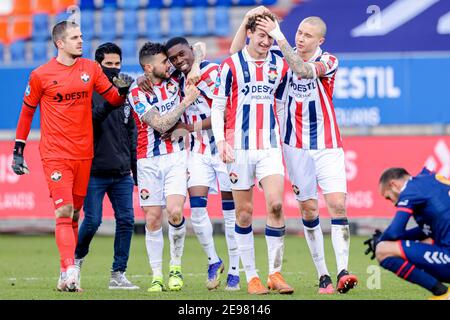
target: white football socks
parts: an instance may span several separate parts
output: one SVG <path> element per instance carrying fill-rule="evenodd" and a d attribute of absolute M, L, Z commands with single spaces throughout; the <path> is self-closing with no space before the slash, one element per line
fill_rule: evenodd
<path fill-rule="evenodd" d="M 149 231 L 146 226 L 145 228 L 146 233 L 145 238 L 146 248 L 150 266 L 152 270 L 153 276 L 162 277 L 163 249 L 164 245 L 164 240 L 163 236 L 162 227 L 158 230 L 154 231 Z"/>

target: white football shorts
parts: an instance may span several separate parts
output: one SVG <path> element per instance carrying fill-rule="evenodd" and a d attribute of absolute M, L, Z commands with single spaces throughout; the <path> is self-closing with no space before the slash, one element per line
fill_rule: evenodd
<path fill-rule="evenodd" d="M 300 201 L 305 201 L 311 199 L 318 199 L 318 186 L 320 186 L 323 194 L 338 192 L 347 193 L 347 189 L 345 163 L 345 159 L 344 152 L 342 148 L 311 150 L 300 149 L 284 144 L 283 149 L 288 175 L 291 182 L 293 190 L 296 195 L 296 199 Z"/>
<path fill-rule="evenodd" d="M 259 183 L 264 178 L 271 175 L 280 175 L 284 176 L 284 167 L 282 159 L 282 151 L 278 148 L 270 148 L 272 149 L 254 150 L 234 150 L 235 162 L 227 164 L 228 173 L 231 184 L 231 188 L 234 190 L 249 190 L 254 184 L 255 177 Z"/>
<path fill-rule="evenodd" d="M 187 184 L 187 150 L 181 151 L 154 157 L 138 159 L 137 162 L 138 186 L 140 206 L 154 206 L 158 205 L 163 206 L 166 204 L 165 198 L 170 195 L 181 195 L 186 196 Z"/>
<path fill-rule="evenodd" d="M 231 183 L 229 179 L 226 164 L 222 162 L 218 153 L 213 155 L 209 154 L 203 154 L 192 152 L 190 152 L 188 158 L 188 188 L 195 186 L 209 186 L 209 193 L 213 194 L 217 194 L 219 189 L 222 191 L 231 192 Z"/>

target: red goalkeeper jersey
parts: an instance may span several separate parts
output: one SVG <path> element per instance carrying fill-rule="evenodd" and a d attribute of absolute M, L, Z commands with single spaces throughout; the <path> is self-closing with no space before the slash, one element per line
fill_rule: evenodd
<path fill-rule="evenodd" d="M 40 124 L 41 130 L 40 153 L 42 159 L 93 159 L 92 95 L 94 90 L 101 94 L 113 105 L 121 105 L 125 99 L 119 95 L 116 89 L 104 74 L 100 66 L 94 61 L 82 58 L 78 58 L 72 66 L 63 65 L 54 58 L 47 63 L 32 71 L 24 96 L 24 102 L 15 139 L 26 140 L 30 126 L 23 115 L 35 109 L 40 105 L 41 115 Z"/>

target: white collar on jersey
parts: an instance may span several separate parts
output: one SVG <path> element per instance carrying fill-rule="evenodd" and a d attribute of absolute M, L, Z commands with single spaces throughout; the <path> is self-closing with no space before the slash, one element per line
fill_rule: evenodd
<path fill-rule="evenodd" d="M 318 46 L 315 51 L 313 55 L 308 61 L 309 62 L 314 62 L 318 57 L 322 55 L 322 49 Z"/>
<path fill-rule="evenodd" d="M 248 62 L 262 61 L 264 60 L 258 60 L 251 57 L 247 49 L 247 45 L 242 51 L 244 59 Z M 266 58 L 265 57 L 264 61 L 270 61 L 271 59 L 270 55 L 270 51 L 269 51 Z"/>

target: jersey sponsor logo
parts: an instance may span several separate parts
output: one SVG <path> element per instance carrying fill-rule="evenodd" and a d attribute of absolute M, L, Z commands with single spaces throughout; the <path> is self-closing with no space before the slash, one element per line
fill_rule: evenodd
<path fill-rule="evenodd" d="M 171 101 L 165 104 L 161 105 L 160 110 L 160 112 L 163 112 L 171 110 L 171 108 L 175 105 L 175 101 Z"/>
<path fill-rule="evenodd" d="M 147 200 L 149 198 L 150 194 L 148 190 L 146 189 L 141 189 L 140 194 L 140 198 L 143 200 Z"/>
<path fill-rule="evenodd" d="M 138 113 L 140 116 L 145 110 L 145 105 L 142 103 L 138 103 L 136 104 L 135 104 L 134 108 L 137 114 Z"/>
<path fill-rule="evenodd" d="M 80 92 L 76 92 L 68 93 L 63 96 L 63 95 L 59 93 L 55 93 L 57 94 L 52 98 L 57 102 L 61 102 L 63 100 L 75 100 L 87 98 L 89 97 L 89 95 L 87 91 L 82 91 Z"/>
<path fill-rule="evenodd" d="M 235 184 L 236 182 L 237 184 L 238 179 L 238 175 L 236 173 L 232 172 L 229 175 L 229 176 L 231 183 Z"/>
<path fill-rule="evenodd" d="M 31 92 L 31 88 L 29 84 L 28 83 L 25 91 L 25 95 L 28 96 L 29 96 Z"/>
<path fill-rule="evenodd" d="M 251 86 L 247 85 L 240 91 L 245 95 L 246 95 L 251 92 L 252 93 L 267 93 L 272 94 L 273 90 L 273 88 L 269 86 L 265 85 L 255 85 Z"/>
<path fill-rule="evenodd" d="M 80 77 L 83 82 L 87 83 L 90 79 L 90 78 L 89 74 L 88 74 L 84 72 Z"/>
<path fill-rule="evenodd" d="M 291 84 L 292 89 L 299 92 L 305 92 L 316 89 L 317 88 L 316 81 L 312 81 L 306 84 L 300 84 L 293 82 Z"/>
<path fill-rule="evenodd" d="M 300 191 L 298 187 L 299 186 L 293 185 L 292 186 L 293 192 L 297 195 L 299 195 Z"/>
<path fill-rule="evenodd" d="M 215 82 L 215 86 L 216 88 L 220 87 L 221 82 L 220 75 L 220 67 L 219 69 L 219 74 L 216 78 Z"/>
<path fill-rule="evenodd" d="M 62 177 L 62 173 L 60 171 L 56 170 L 51 173 L 50 177 L 52 181 L 56 182 L 60 181 Z"/>

